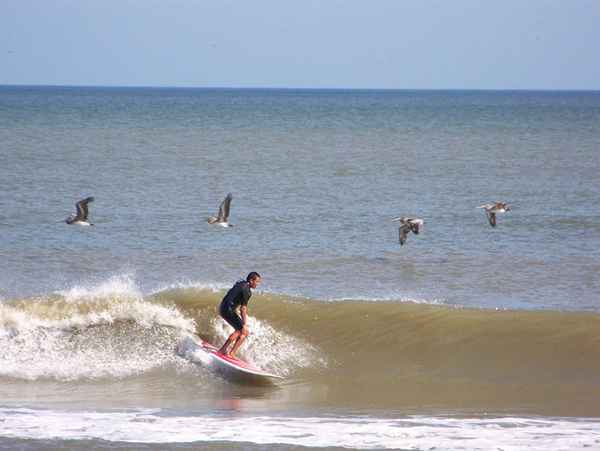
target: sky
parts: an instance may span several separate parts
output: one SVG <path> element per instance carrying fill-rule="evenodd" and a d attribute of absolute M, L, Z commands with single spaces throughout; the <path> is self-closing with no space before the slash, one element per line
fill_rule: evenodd
<path fill-rule="evenodd" d="M 499 89 L 600 90 L 600 0 L 193 0 L 0 0 L 0 84 L 36 85 L 321 88 L 397 89 Z"/>

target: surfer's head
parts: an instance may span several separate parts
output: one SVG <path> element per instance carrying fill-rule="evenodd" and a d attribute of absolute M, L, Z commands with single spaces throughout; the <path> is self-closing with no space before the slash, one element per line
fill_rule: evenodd
<path fill-rule="evenodd" d="M 255 272 L 251 272 L 247 275 L 246 280 L 249 284 L 250 288 L 255 289 L 261 281 L 261 277 L 259 273 Z"/>

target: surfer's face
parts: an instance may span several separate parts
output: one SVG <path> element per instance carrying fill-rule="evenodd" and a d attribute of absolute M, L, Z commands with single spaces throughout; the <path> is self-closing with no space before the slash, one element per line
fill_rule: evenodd
<path fill-rule="evenodd" d="M 259 277 L 252 279 L 248 282 L 250 287 L 251 288 L 253 289 L 257 287 L 261 282 L 261 278 Z"/>

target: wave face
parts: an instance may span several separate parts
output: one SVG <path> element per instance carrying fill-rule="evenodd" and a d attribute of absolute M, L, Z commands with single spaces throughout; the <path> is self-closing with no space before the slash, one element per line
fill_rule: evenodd
<path fill-rule="evenodd" d="M 280 401 L 306 406 L 396 409 L 450 409 L 535 412 L 544 414 L 588 416 L 600 415 L 600 314 L 545 311 L 478 310 L 402 301 L 345 300 L 331 301 L 297 298 L 260 291 L 253 296 L 249 309 L 251 334 L 240 355 L 260 366 L 287 377 L 274 396 Z M 178 345 L 192 334 L 219 345 L 231 330 L 216 314 L 216 308 L 225 290 L 198 284 L 168 287 L 144 296 L 129 277 L 117 277 L 92 287 L 75 287 L 43 297 L 5 300 L 0 305 L 0 379 L 7 381 L 47 381 L 124 380 L 151 375 L 157 381 L 154 396 L 160 397 L 160 380 L 176 376 L 193 382 L 198 374 L 198 363 L 181 357 L 176 351 Z M 203 374 L 206 391 L 219 384 L 216 376 Z"/>
<path fill-rule="evenodd" d="M 254 303 L 253 310 L 277 329 L 302 338 L 317 348 L 327 365 L 327 369 L 310 374 L 310 383 L 323 385 L 326 402 L 331 405 L 371 405 L 379 407 L 452 408 L 532 409 L 537 411 L 589 415 L 600 413 L 600 316 L 596 314 L 534 311 L 475 310 L 408 302 L 380 302 L 364 301 L 314 302 L 271 295 L 262 297 Z"/>

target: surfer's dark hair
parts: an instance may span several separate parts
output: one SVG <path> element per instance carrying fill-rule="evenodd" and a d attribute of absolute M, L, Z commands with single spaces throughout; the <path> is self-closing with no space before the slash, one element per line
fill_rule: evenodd
<path fill-rule="evenodd" d="M 246 278 L 246 281 L 249 282 L 252 280 L 259 278 L 261 278 L 260 274 L 258 272 L 254 272 L 254 271 L 248 274 Z"/>

